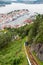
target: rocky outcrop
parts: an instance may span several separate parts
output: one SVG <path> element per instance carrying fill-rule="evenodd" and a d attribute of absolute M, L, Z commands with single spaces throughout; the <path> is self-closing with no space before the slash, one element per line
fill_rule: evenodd
<path fill-rule="evenodd" d="M 36 52 L 36 56 L 42 61 L 43 61 L 43 44 L 39 43 L 37 44 L 32 44 L 31 49 L 31 50 Z"/>
<path fill-rule="evenodd" d="M 39 57 L 39 59 L 43 61 L 43 44 L 39 50 L 39 52 L 37 56 Z"/>

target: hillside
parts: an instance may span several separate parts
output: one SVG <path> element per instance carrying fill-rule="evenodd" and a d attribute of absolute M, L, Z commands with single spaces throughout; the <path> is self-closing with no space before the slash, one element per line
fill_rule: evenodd
<path fill-rule="evenodd" d="M 24 42 L 28 41 L 26 42 L 30 43 L 28 44 L 30 48 L 31 53 L 32 51 L 33 57 L 34 55 L 36 59 L 39 64 L 39 65 L 43 65 L 43 15 L 38 14 L 38 16 L 37 14 L 35 21 L 34 19 L 32 24 L 31 22 L 28 26 L 27 24 L 21 27 L 17 28 L 9 28 L 11 27 L 7 28 L 7 26 L 4 30 L 0 30 L 0 56 L 1 60 L 0 58 L 0 64 L 5 65 L 15 65 L 13 64 L 18 65 L 24 65 L 25 62 L 25 65 L 28 65 L 27 59 L 25 54 L 24 47 Z M 27 40 L 26 38 L 27 36 Z"/>
<path fill-rule="evenodd" d="M 30 41 L 32 51 L 34 51 L 35 52 L 37 57 L 41 60 L 43 61 L 43 15 L 38 14 L 40 15 L 36 16 L 36 20 L 34 20 L 34 22 L 31 29 L 30 29 L 28 37 L 29 39 L 29 43 Z"/>
<path fill-rule="evenodd" d="M 24 48 L 24 44 L 23 44 L 25 40 L 25 38 L 23 39 L 10 41 L 8 44 L 5 45 L 4 43 L 4 47 L 1 47 L 0 52 L 0 59 L 1 57 L 0 61 L 0 65 L 25 65 L 23 64 L 28 65 L 27 59 L 25 53 Z M 1 41 L 0 40 L 0 42 L 1 42 Z"/>

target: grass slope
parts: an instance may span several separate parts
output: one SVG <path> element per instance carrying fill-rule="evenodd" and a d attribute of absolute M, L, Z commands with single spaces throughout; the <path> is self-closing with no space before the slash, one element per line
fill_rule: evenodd
<path fill-rule="evenodd" d="M 10 42 L 7 46 L 0 50 L 0 65 L 28 65 L 28 64 L 24 50 L 24 43 L 25 39 L 21 40 L 17 40 Z M 18 61 L 17 62 L 17 63 L 14 62 Z"/>

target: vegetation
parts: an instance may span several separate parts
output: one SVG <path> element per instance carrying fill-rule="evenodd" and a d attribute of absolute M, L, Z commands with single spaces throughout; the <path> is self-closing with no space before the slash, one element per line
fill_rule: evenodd
<path fill-rule="evenodd" d="M 25 40 L 25 37 L 24 39 L 12 41 L 10 42 L 5 46 L 4 47 L 4 48 L 0 50 L 0 65 L 25 65 L 23 64 L 28 65 L 27 59 L 25 53 L 24 48 L 24 44 L 23 44 Z"/>
<path fill-rule="evenodd" d="M 42 63 L 43 59 L 43 55 L 42 57 L 43 53 L 43 15 L 40 15 L 40 14 L 36 16 L 36 20 L 34 20 L 31 28 L 28 35 L 28 40 L 31 45 L 30 45 L 32 49 L 35 49 L 31 52 L 35 52 L 33 54 L 35 57 L 39 65 L 43 65 L 43 61 Z"/>
<path fill-rule="evenodd" d="M 14 28 L 11 29 L 11 28 L 6 28 L 6 29 L 4 29 L 4 31 L 2 30 L 2 31 L 0 31 L 0 65 L 28 65 L 27 58 L 26 58 L 25 51 L 24 51 L 24 42 L 25 42 L 26 38 L 24 38 L 24 35 L 22 39 L 22 35 L 21 35 L 21 32 L 23 32 L 23 28 L 25 28 L 25 26 L 23 28 L 21 28 L 22 30 L 19 29 L 14 29 Z M 15 39 L 16 36 L 19 35 L 19 37 L 21 37 L 20 39 L 17 39 L 17 38 Z M 19 33 L 18 33 L 19 30 Z M 26 36 L 26 33 L 25 36 Z M 27 26 L 26 26 L 27 27 Z M 20 35 L 19 34 L 20 34 Z"/>
<path fill-rule="evenodd" d="M 25 37 L 28 36 L 28 42 L 31 44 L 35 44 L 38 43 L 36 44 L 40 43 L 43 44 L 43 15 L 38 15 L 36 16 L 36 20 L 34 20 L 32 24 L 23 26 L 24 27 L 16 28 L 18 29 L 12 28 L 6 28 L 2 31 L 0 31 L 0 65 L 28 65 L 28 64 L 24 50 L 24 43 L 26 39 Z M 20 39 L 17 39 L 17 34 L 18 36 Z M 40 63 L 40 65 L 41 65 L 41 64 Z"/>
<path fill-rule="evenodd" d="M 43 43 L 43 15 L 40 15 L 40 14 L 36 16 L 36 20 L 32 21 L 34 22 L 32 25 L 31 29 L 30 29 L 28 37 L 29 37 L 29 42 L 34 43 L 32 42 L 37 43 Z"/>

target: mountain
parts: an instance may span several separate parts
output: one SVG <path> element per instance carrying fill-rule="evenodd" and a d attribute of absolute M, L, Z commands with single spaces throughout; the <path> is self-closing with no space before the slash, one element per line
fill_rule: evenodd
<path fill-rule="evenodd" d="M 11 3 L 10 1 L 0 1 L 0 5 L 8 4 L 12 4 Z"/>
<path fill-rule="evenodd" d="M 42 4 L 43 2 L 43 0 L 32 0 L 34 1 L 28 0 L 9 0 L 11 1 L 7 0 L 1 0 L 0 3 L 1 4 L 11 4 L 12 2 L 16 3 L 14 2 L 18 3 L 22 3 L 31 4 Z"/>

